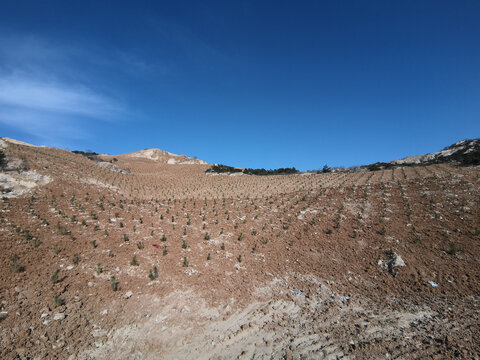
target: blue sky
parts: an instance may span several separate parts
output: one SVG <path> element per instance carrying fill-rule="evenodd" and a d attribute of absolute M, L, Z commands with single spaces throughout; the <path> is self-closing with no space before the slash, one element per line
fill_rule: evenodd
<path fill-rule="evenodd" d="M 211 163 L 222 163 L 235 166 L 273 168 L 294 166 L 302 170 L 320 168 L 326 163 L 332 166 L 351 166 L 436 151 L 458 140 L 480 137 L 480 4 L 479 0 L 385 1 L 196 1 L 41 1 L 3 0 L 0 13 L 0 134 L 36 144 L 117 154 L 148 148 L 156 148 L 197 157 Z"/>

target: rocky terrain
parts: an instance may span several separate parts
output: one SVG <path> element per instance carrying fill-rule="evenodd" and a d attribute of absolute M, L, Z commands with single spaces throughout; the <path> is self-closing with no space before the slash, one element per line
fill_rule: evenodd
<path fill-rule="evenodd" d="M 7 161 L 0 176 L 3 195 L 0 208 L 0 359 L 356 359 L 479 358 L 480 302 L 480 168 L 453 162 L 399 167 L 374 171 L 266 176 L 213 176 L 205 173 L 209 166 L 196 159 L 180 158 L 152 150 L 115 156 L 100 155 L 107 165 L 65 150 L 38 147 L 5 139 L 0 142 Z"/>
<path fill-rule="evenodd" d="M 422 155 L 411 156 L 401 159 L 390 162 L 391 164 L 398 165 L 403 165 L 441 163 L 453 161 L 457 161 L 461 162 L 466 155 L 471 153 L 480 151 L 480 139 L 473 139 L 471 140 L 463 140 L 455 143 L 438 152 Z"/>

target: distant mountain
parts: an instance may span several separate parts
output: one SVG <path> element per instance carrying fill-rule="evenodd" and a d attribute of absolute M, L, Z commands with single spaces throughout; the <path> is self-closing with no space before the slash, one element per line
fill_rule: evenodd
<path fill-rule="evenodd" d="M 200 164 L 205 165 L 207 163 L 194 157 L 188 157 L 185 155 L 179 155 L 164 151 L 160 149 L 145 149 L 142 150 L 117 156 L 129 157 L 144 158 L 163 163 L 172 164 Z"/>
<path fill-rule="evenodd" d="M 368 170 L 372 171 L 392 168 L 400 166 L 428 165 L 430 164 L 456 162 L 462 163 L 465 165 L 476 165 L 480 164 L 480 138 L 475 139 L 463 140 L 451 145 L 438 152 L 412 156 L 387 162 L 379 162 L 367 165 L 361 166 L 355 169 L 361 171 Z M 343 171 L 349 171 L 347 169 Z"/>
<path fill-rule="evenodd" d="M 471 154 L 480 151 L 480 138 L 460 141 L 449 146 L 438 152 L 426 154 L 406 157 L 402 159 L 392 161 L 389 163 L 396 165 L 405 165 L 424 164 L 448 162 L 455 161 L 462 162 L 467 154 Z"/>

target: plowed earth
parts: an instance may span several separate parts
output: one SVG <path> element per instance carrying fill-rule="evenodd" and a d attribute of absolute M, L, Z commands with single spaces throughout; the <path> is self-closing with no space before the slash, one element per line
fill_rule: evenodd
<path fill-rule="evenodd" d="M 449 164 L 400 168 L 382 171 L 316 175 L 254 176 L 205 175 L 206 165 L 168 165 L 146 159 L 117 156 L 116 167 L 106 167 L 68 151 L 9 143 L 4 152 L 9 158 L 22 159 L 27 168 L 50 178 L 19 197 L 3 198 L 0 209 L 0 311 L 0 359 L 238 359 L 433 358 L 479 358 L 480 296 L 480 169 Z M 401 257 L 406 266 L 383 266 L 395 254 Z M 114 292 L 111 276 L 118 287 Z M 131 172 L 119 173 L 117 167 Z"/>

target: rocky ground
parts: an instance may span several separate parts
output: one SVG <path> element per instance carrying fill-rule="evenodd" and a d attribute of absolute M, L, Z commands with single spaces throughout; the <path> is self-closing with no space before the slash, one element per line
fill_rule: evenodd
<path fill-rule="evenodd" d="M 9 142 L 2 149 L 10 161 L 21 161 L 22 169 L 8 169 L 2 173 L 4 193 L 0 209 L 0 300 L 1 359 L 238 359 L 435 358 L 479 358 L 480 266 L 480 168 L 443 164 L 368 172 L 255 177 L 204 174 L 208 164 L 168 164 L 140 157 L 116 156 L 114 166 L 106 166 L 67 151 Z M 25 183 L 18 185 L 10 179 L 21 177 Z M 102 156 L 108 162 L 114 157 Z"/>

